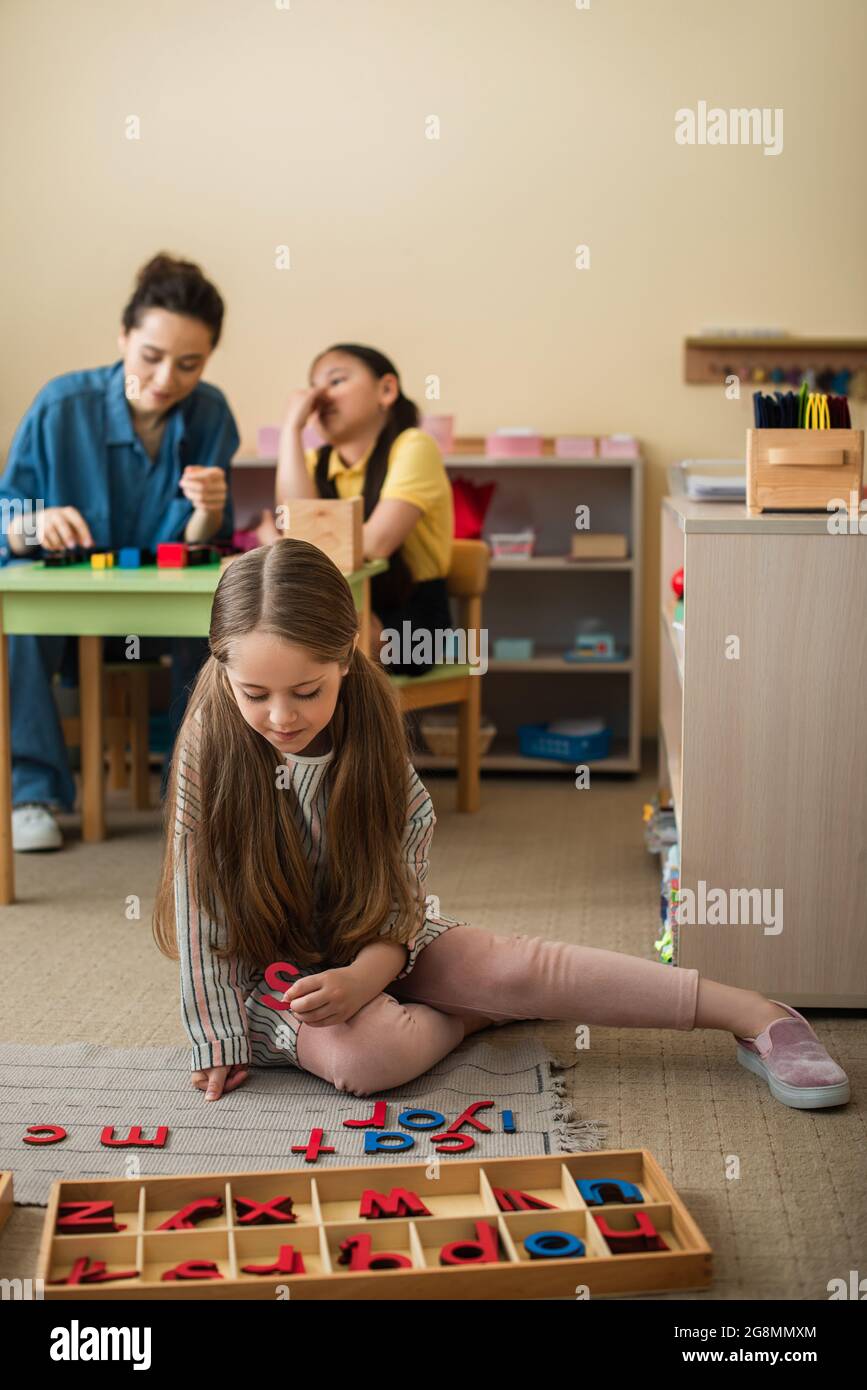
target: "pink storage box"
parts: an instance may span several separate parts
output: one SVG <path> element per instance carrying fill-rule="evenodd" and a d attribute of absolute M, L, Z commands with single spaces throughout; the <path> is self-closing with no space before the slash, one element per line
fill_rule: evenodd
<path fill-rule="evenodd" d="M 257 454 L 259 458 L 275 459 L 279 453 L 280 426 L 260 426 L 257 432 Z"/>
<path fill-rule="evenodd" d="M 281 431 L 281 427 L 277 424 L 258 428 L 257 434 L 257 454 L 259 458 L 272 460 L 278 458 Z M 307 425 L 302 432 L 302 443 L 305 448 L 318 448 L 325 442 L 315 425 Z"/>
<path fill-rule="evenodd" d="M 542 436 L 538 434 L 529 435 L 525 434 L 517 435 L 493 433 L 486 436 L 486 452 L 490 457 L 501 458 L 541 457 L 543 452 L 543 443 Z"/>
<path fill-rule="evenodd" d="M 450 454 L 454 452 L 454 415 L 426 415 L 421 418 L 420 428 L 434 439 L 443 454 Z"/>
<path fill-rule="evenodd" d="M 638 441 L 635 437 L 627 434 L 615 434 L 601 438 L 599 450 L 600 457 L 607 458 L 635 458 L 639 457 Z"/>
<path fill-rule="evenodd" d="M 312 424 L 307 424 L 302 431 L 302 444 L 305 449 L 317 449 L 327 443 L 316 426 Z"/>
<path fill-rule="evenodd" d="M 597 456 L 597 441 L 595 436 L 555 436 L 554 451 L 556 457 L 563 458 L 591 458 Z"/>

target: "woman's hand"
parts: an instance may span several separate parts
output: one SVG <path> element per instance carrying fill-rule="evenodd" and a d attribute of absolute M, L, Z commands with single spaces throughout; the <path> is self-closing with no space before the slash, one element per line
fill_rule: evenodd
<path fill-rule="evenodd" d="M 223 514 L 227 495 L 226 472 L 221 468 L 190 465 L 185 468 L 180 480 L 180 488 L 187 500 L 191 502 L 195 510 Z"/>
<path fill-rule="evenodd" d="M 230 1066 L 218 1066 L 194 1071 L 191 1078 L 193 1087 L 205 1091 L 205 1099 L 209 1101 L 218 1099 L 222 1095 L 242 1084 L 249 1077 L 249 1067 L 245 1064 L 234 1064 Z"/>
<path fill-rule="evenodd" d="M 292 1015 L 308 1026 L 330 1026 L 345 1022 L 372 998 L 369 983 L 348 967 L 338 967 L 297 980 L 282 997 L 292 1003 Z"/>
<path fill-rule="evenodd" d="M 294 391 L 290 394 L 284 419 L 284 428 L 300 432 L 308 422 L 320 403 L 321 392 L 319 388 L 303 388 Z"/>
<path fill-rule="evenodd" d="M 41 546 L 48 551 L 79 546 L 90 548 L 94 543 L 87 523 L 78 510 L 71 506 L 46 508 L 38 513 L 37 534 Z"/>

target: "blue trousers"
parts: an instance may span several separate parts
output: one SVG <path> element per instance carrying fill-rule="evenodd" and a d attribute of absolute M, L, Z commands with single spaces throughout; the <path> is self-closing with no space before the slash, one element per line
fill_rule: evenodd
<path fill-rule="evenodd" d="M 42 802 L 62 811 L 73 811 L 75 802 L 75 787 L 64 742 L 60 718 L 50 684 L 56 672 L 74 683 L 77 679 L 77 639 L 60 636 L 11 635 L 9 641 L 12 760 L 12 806 L 28 802 Z M 182 721 L 190 688 L 208 652 L 207 638 L 142 638 L 140 658 L 148 661 L 168 652 L 172 657 L 172 697 L 169 715 L 172 744 Z M 122 660 L 125 656 L 125 638 L 107 638 L 103 647 L 106 660 Z M 163 791 L 171 755 L 170 751 L 164 764 Z"/>

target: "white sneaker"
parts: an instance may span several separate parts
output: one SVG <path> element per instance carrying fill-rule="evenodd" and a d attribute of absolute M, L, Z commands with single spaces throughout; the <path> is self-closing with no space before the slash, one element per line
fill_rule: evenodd
<path fill-rule="evenodd" d="M 40 803 L 25 803 L 12 808 L 12 826 L 13 848 L 15 852 L 41 851 L 59 849 L 63 846 L 63 838 L 61 830 L 54 816 L 48 807 Z"/>

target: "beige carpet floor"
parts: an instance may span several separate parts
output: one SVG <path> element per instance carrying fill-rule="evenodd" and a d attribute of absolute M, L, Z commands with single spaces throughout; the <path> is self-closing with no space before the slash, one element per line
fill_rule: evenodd
<path fill-rule="evenodd" d="M 605 1147 L 647 1147 L 675 1184 L 714 1250 L 714 1289 L 667 1298 L 825 1299 L 829 1280 L 867 1272 L 867 1140 L 864 1099 L 867 1094 L 867 1027 L 864 1014 L 810 1013 L 811 1022 L 851 1079 L 853 1100 L 841 1110 L 798 1112 L 776 1102 L 763 1084 L 736 1065 L 734 1039 L 720 1031 L 677 1032 L 593 1027 L 590 1048 L 564 1076 L 578 1116 L 605 1122 Z M 654 958 L 652 944 L 658 928 L 658 860 L 643 849 L 641 807 L 654 791 L 651 751 L 642 779 L 595 778 L 589 794 L 556 777 L 485 779 L 481 812 L 471 818 L 455 813 L 455 782 L 446 776 L 426 776 L 438 815 L 428 887 L 440 896 L 443 912 L 498 932 L 536 934 Z M 109 796 L 110 839 L 99 845 L 82 845 L 75 817 L 65 822 L 70 843 L 60 854 L 16 857 L 19 902 L 0 911 L 0 1038 L 46 1044 L 83 1040 L 118 1046 L 184 1044 L 177 1000 L 176 965 L 159 956 L 151 941 L 149 918 L 161 847 L 159 814 L 130 812 L 120 794 Z M 0 1277 L 33 1276 L 44 1210 L 17 1207 L 0 1238 Z M 526 1022 L 486 1032 L 501 1047 L 524 1030 L 534 1030 L 560 1061 L 574 1060 L 574 1024 Z M 141 920 L 129 920 L 126 906 L 133 895 L 141 900 Z M 740 1178 L 725 1177 L 729 1154 L 740 1158 Z"/>

